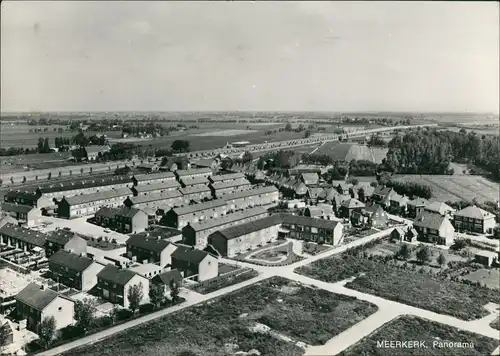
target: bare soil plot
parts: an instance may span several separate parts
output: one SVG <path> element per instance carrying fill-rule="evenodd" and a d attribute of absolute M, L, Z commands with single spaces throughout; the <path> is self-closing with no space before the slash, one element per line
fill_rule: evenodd
<path fill-rule="evenodd" d="M 364 145 L 352 143 L 327 142 L 315 153 L 320 154 L 327 154 L 335 161 L 344 161 L 349 162 L 352 160 L 365 160 L 380 163 L 387 153 L 387 149 L 379 148 L 370 148 Z"/>
<path fill-rule="evenodd" d="M 498 345 L 498 341 L 484 336 L 457 329 L 450 326 L 424 319 L 411 316 L 402 316 L 391 321 L 357 343 L 337 355 L 342 356 L 358 356 L 362 355 L 379 356 L 446 356 L 450 355 L 463 356 L 476 356 L 491 355 Z M 381 347 L 380 344 L 384 341 L 410 341 L 424 341 L 424 347 L 420 348 L 394 348 Z M 471 345 L 460 345 L 464 347 L 442 347 L 444 342 L 469 343 Z"/>

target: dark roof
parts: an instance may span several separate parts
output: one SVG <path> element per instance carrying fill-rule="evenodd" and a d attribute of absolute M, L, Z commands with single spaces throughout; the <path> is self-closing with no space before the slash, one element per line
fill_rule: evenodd
<path fill-rule="evenodd" d="M 418 197 L 420 198 L 418 198 L 408 201 L 407 205 L 414 206 L 424 206 L 428 204 L 428 201 L 426 199 L 422 198 Z"/>
<path fill-rule="evenodd" d="M 46 184 L 39 186 L 38 190 L 42 193 L 62 192 L 71 190 L 88 188 L 95 187 L 103 187 L 111 185 L 120 184 L 127 184 L 131 183 L 131 176 L 115 176 L 102 178 L 88 179 L 82 179 L 79 177 L 75 176 L 75 180 L 70 182 L 54 183 Z"/>
<path fill-rule="evenodd" d="M 111 264 L 107 264 L 97 275 L 97 277 L 115 284 L 123 286 L 127 284 L 137 273 L 133 271 L 126 269 L 121 269 Z"/>
<path fill-rule="evenodd" d="M 191 186 L 184 188 L 180 188 L 178 189 L 181 194 L 186 195 L 194 194 L 204 192 L 211 192 L 210 187 L 209 189 L 208 185 L 203 185 L 205 186 Z"/>
<path fill-rule="evenodd" d="M 280 214 L 281 220 L 284 223 L 289 224 L 293 224 L 302 226 L 315 227 L 325 229 L 334 229 L 341 222 L 330 220 L 320 219 L 302 216 L 298 216 L 289 214 Z"/>
<path fill-rule="evenodd" d="M 162 240 L 160 236 L 156 237 L 153 236 L 149 237 L 146 233 L 134 234 L 126 241 L 126 245 L 131 245 L 137 247 L 150 251 L 159 252 L 163 251 L 165 248 L 171 244 L 169 241 L 163 239 Z"/>
<path fill-rule="evenodd" d="M 91 145 L 84 148 L 87 153 L 93 153 L 106 152 L 110 150 L 110 147 L 106 145 Z"/>
<path fill-rule="evenodd" d="M 480 208 L 475 205 L 464 208 L 456 213 L 455 212 L 455 216 L 459 216 L 477 219 L 482 220 L 489 218 L 493 218 L 494 216 L 493 214 Z"/>
<path fill-rule="evenodd" d="M 131 236 L 138 236 L 155 238 L 159 236 L 162 239 L 166 239 L 181 235 L 182 233 L 181 231 L 173 228 L 161 226 L 154 226 L 154 229 L 130 235 Z"/>
<path fill-rule="evenodd" d="M 92 258 L 82 256 L 68 252 L 63 250 L 56 251 L 56 253 L 49 257 L 48 261 L 59 265 L 64 266 L 72 270 L 82 272 L 88 268 L 93 262 Z"/>
<path fill-rule="evenodd" d="M 217 182 L 221 182 L 226 181 L 240 179 L 245 178 L 245 175 L 242 173 L 234 173 L 230 174 L 214 175 L 213 175 L 209 177 L 209 180 L 215 183 Z"/>
<path fill-rule="evenodd" d="M 222 200 L 214 200 L 203 203 L 191 205 L 177 208 L 173 208 L 172 211 L 179 216 L 187 214 L 190 214 L 195 212 L 218 207 L 226 205 L 226 201 Z"/>
<path fill-rule="evenodd" d="M 91 202 L 104 200 L 113 198 L 124 197 L 132 195 L 130 188 L 119 188 L 117 189 L 113 189 L 94 193 L 90 194 L 82 194 L 69 197 L 65 197 L 61 200 L 65 200 L 69 205 L 77 205 Z"/>
<path fill-rule="evenodd" d="M 200 168 L 198 169 L 181 170 L 177 170 L 175 173 L 180 177 L 191 176 L 189 175 L 199 174 L 212 173 L 212 170 L 208 168 Z"/>
<path fill-rule="evenodd" d="M 34 206 L 11 203 L 3 202 L 1 205 L 3 210 L 7 212 L 26 213 L 30 212 L 31 210 L 36 209 Z"/>
<path fill-rule="evenodd" d="M 354 198 L 351 198 L 347 200 L 344 200 L 341 204 L 342 207 L 349 208 L 349 209 L 354 208 L 364 208 L 365 206 L 365 204 Z"/>
<path fill-rule="evenodd" d="M 394 193 L 394 192 L 393 188 L 389 187 L 385 187 L 385 186 L 380 185 L 376 187 L 372 194 L 373 195 L 380 195 L 386 197 Z"/>
<path fill-rule="evenodd" d="M 227 239 L 232 239 L 258 231 L 272 226 L 281 224 L 281 219 L 279 215 L 273 215 L 265 218 L 250 221 L 239 225 L 234 226 L 218 231 L 217 233 L 223 236 Z"/>
<path fill-rule="evenodd" d="M 136 181 L 141 182 L 152 180 L 160 179 L 175 178 L 174 172 L 170 172 L 166 171 L 168 172 L 161 172 L 150 174 L 144 174 L 134 175 L 134 177 L 133 177 Z"/>
<path fill-rule="evenodd" d="M 424 227 L 436 230 L 438 230 L 441 226 L 445 219 L 447 219 L 446 217 L 432 212 L 423 211 L 415 220 L 413 223 L 413 226 L 420 227 Z"/>
<path fill-rule="evenodd" d="M 202 262 L 209 254 L 209 253 L 204 251 L 188 247 L 179 246 L 172 254 L 171 257 L 182 261 L 190 262 L 198 264 Z"/>
<path fill-rule="evenodd" d="M 58 229 L 60 230 L 55 230 L 47 233 L 46 240 L 52 242 L 56 243 L 63 246 L 71 240 L 75 235 L 75 233 L 71 231 L 69 231 L 62 229 Z"/>
<path fill-rule="evenodd" d="M 115 214 L 118 210 L 117 208 L 105 207 L 101 207 L 95 214 L 95 216 L 102 216 L 111 218 L 115 216 Z"/>
<path fill-rule="evenodd" d="M 177 190 L 167 190 L 167 191 L 151 193 L 152 194 L 147 194 L 135 196 L 131 196 L 127 197 L 128 200 L 134 204 L 146 203 L 147 202 L 167 200 L 182 197 L 182 193 Z"/>
<path fill-rule="evenodd" d="M 40 198 L 40 194 L 34 191 L 30 191 L 12 190 L 7 191 L 4 196 L 10 199 L 14 199 L 14 198 L 18 199 L 33 200 L 37 200 Z"/>
<path fill-rule="evenodd" d="M 43 311 L 53 300 L 60 296 L 68 300 L 72 300 L 46 287 L 43 289 L 35 283 L 31 283 L 22 290 L 16 295 L 16 300 L 17 300 L 39 311 Z"/>
<path fill-rule="evenodd" d="M 125 217 L 130 218 L 132 218 L 137 214 L 141 212 L 141 210 L 133 207 L 129 208 L 125 206 L 122 206 L 121 208 L 116 211 L 115 216 Z"/>
<path fill-rule="evenodd" d="M 365 207 L 364 211 L 367 213 L 372 214 L 376 213 L 376 212 L 381 210 L 384 211 L 382 207 L 378 204 L 372 204 L 370 205 Z"/>
<path fill-rule="evenodd" d="M 174 280 L 174 282 L 178 283 L 182 280 L 182 276 L 180 272 L 176 269 L 172 269 L 174 270 L 167 271 L 160 274 L 154 277 L 153 279 L 161 281 L 164 285 L 169 285 L 172 280 Z"/>
<path fill-rule="evenodd" d="M 199 185 L 203 184 L 208 185 L 209 181 L 205 178 L 207 177 L 196 177 L 192 178 L 188 178 L 182 179 L 182 184 L 187 187 L 195 185 Z"/>
<path fill-rule="evenodd" d="M 39 247 L 43 247 L 45 243 L 46 235 L 40 232 L 35 231 L 28 229 L 22 228 L 10 223 L 8 223 L 0 228 L 0 234 L 2 234 Z"/>

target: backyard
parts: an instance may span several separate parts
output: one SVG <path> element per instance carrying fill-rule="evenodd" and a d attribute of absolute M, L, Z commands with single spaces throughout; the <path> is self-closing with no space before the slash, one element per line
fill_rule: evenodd
<path fill-rule="evenodd" d="M 459 356 L 476 356 L 491 355 L 498 345 L 498 340 L 488 338 L 481 335 L 468 332 L 428 320 L 410 316 L 404 316 L 395 319 L 384 325 L 373 333 L 339 354 L 337 356 L 359 356 L 363 355 L 378 356 L 399 356 L 403 354 L 407 356 L 446 356 L 450 355 Z M 424 341 L 424 347 L 420 348 L 398 348 L 379 347 L 376 342 L 393 341 L 411 341 Z M 442 342 L 454 342 L 471 343 L 463 347 L 442 347 Z"/>
<path fill-rule="evenodd" d="M 286 356 L 296 356 L 303 355 L 304 350 L 290 343 L 277 339 L 266 333 L 255 333 L 250 330 L 257 322 L 269 326 L 272 330 L 311 344 L 321 344 L 365 318 L 377 310 L 376 306 L 350 297 L 338 295 L 322 290 L 313 289 L 280 277 L 274 277 L 194 307 L 170 315 L 115 335 L 103 341 L 67 352 L 66 356 L 102 355 L 115 356 L 133 355 L 137 356 L 162 355 L 180 356 L 185 351 L 191 351 L 191 355 L 200 356 L 209 355 L 220 356 L 233 355 L 238 351 L 247 352 L 252 349 L 259 351 L 261 355 Z"/>
<path fill-rule="evenodd" d="M 293 252 L 293 243 L 280 240 L 273 243 L 245 253 L 238 256 L 236 259 L 242 261 L 253 263 L 260 265 L 271 266 L 279 264 L 280 265 L 292 264 L 291 263 L 304 259 Z"/>

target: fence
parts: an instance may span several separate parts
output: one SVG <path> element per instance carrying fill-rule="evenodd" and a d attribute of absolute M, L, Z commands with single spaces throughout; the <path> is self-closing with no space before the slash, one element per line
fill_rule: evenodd
<path fill-rule="evenodd" d="M 239 276 L 243 276 L 248 274 L 255 273 L 255 270 L 248 268 L 244 268 L 246 269 L 240 269 L 232 271 L 220 276 L 207 280 L 200 282 L 198 284 L 191 286 L 187 287 L 195 291 L 199 291 L 199 290 L 228 280 L 234 277 Z"/>

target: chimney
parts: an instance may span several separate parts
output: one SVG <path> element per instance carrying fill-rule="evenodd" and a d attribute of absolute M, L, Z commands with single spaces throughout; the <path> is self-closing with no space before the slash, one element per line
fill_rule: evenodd
<path fill-rule="evenodd" d="M 40 288 L 40 290 L 45 290 L 45 285 L 42 284 Z"/>
<path fill-rule="evenodd" d="M 194 244 L 192 247 L 191 245 L 191 250 L 194 250 L 195 249 Z"/>

